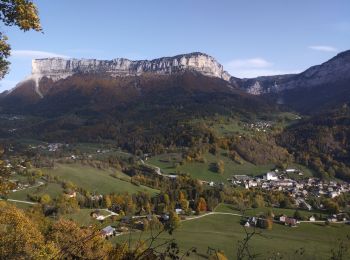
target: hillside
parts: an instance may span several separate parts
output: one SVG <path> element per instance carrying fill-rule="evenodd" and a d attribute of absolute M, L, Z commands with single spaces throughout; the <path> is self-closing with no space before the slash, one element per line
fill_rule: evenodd
<path fill-rule="evenodd" d="M 21 114 L 26 117 L 35 116 L 37 120 L 24 120 L 22 125 L 4 124 L 2 137 L 31 137 L 54 141 L 62 140 L 71 142 L 94 141 L 101 139 L 117 140 L 119 146 L 130 151 L 141 149 L 145 152 L 155 150 L 157 146 L 168 146 L 172 144 L 179 146 L 190 146 L 194 141 L 209 133 L 204 129 L 191 125 L 191 120 L 218 115 L 237 118 L 239 120 L 249 120 L 259 115 L 270 115 L 277 111 L 275 105 L 258 97 L 246 93 L 236 88 L 223 79 L 205 76 L 197 72 L 191 71 L 169 75 L 145 74 L 138 76 L 119 77 L 115 78 L 103 75 L 74 75 L 56 82 L 49 81 L 52 85 L 44 97 L 33 103 L 26 103 L 16 102 L 18 97 L 9 96 L 2 101 L 3 112 Z M 15 128 L 15 132 L 10 131 Z"/>
<path fill-rule="evenodd" d="M 350 75 L 350 51 L 345 51 L 320 65 L 313 66 L 299 74 L 270 76 L 250 79 L 244 79 L 240 81 L 240 86 L 248 92 L 257 95 L 265 96 L 273 99 L 278 103 L 303 113 L 316 113 L 323 110 L 333 109 L 342 104 L 350 101 Z"/>
<path fill-rule="evenodd" d="M 309 119 L 303 120 L 297 124 L 287 128 L 281 135 L 279 139 L 279 143 L 287 148 L 296 158 L 301 163 L 307 165 L 315 170 L 323 178 L 335 177 L 349 181 L 350 179 L 350 157 L 349 153 L 350 145 L 350 111 L 347 105 L 342 106 L 344 107 L 329 112 L 323 113 Z"/>

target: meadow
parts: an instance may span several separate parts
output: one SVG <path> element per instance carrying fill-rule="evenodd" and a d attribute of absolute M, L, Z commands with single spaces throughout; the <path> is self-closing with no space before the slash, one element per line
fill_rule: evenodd
<path fill-rule="evenodd" d="M 93 209 L 89 209 L 83 208 L 85 209 L 80 209 L 80 210 L 74 213 L 68 214 L 63 215 L 63 218 L 75 221 L 77 223 L 81 226 L 86 226 L 95 225 L 99 226 L 102 224 L 97 220 L 95 219 L 90 216 L 91 212 L 93 212 Z M 100 215 L 106 216 L 110 214 L 110 213 L 102 209 L 100 209 L 99 212 Z"/>
<path fill-rule="evenodd" d="M 256 229 L 257 233 L 252 239 L 250 243 L 251 251 L 259 255 L 259 259 L 266 259 L 278 254 L 286 257 L 286 259 L 329 259 L 331 255 L 331 250 L 335 248 L 339 245 L 339 239 L 345 239 L 350 233 L 350 226 L 343 224 L 333 224 L 329 226 L 325 226 L 319 223 L 302 223 L 297 228 L 292 228 L 278 224 L 274 224 L 272 230 L 268 230 Z M 179 246 L 182 253 L 194 246 L 200 255 L 206 255 L 209 247 L 218 250 L 222 250 L 229 259 L 236 259 L 237 243 L 246 237 L 244 229 L 240 224 L 240 217 L 229 215 L 209 215 L 201 218 L 182 222 L 180 227 L 173 232 L 173 235 L 163 233 L 155 245 L 162 242 L 166 239 L 175 239 Z M 148 231 L 143 233 L 135 233 L 130 236 L 131 242 L 139 239 L 146 240 L 151 236 Z M 129 241 L 129 235 L 124 235 L 113 238 L 112 241 L 120 243 Z M 193 255 L 185 259 L 203 259 L 197 255 Z M 296 250 L 306 251 L 302 256 L 296 254 Z M 248 232 L 252 232 L 254 228 L 248 228 Z"/>
<path fill-rule="evenodd" d="M 272 211 L 274 215 L 278 216 L 283 214 L 289 216 L 289 217 L 293 217 L 294 213 L 295 213 L 296 209 L 284 208 L 278 208 L 264 207 L 262 208 L 251 208 L 247 209 L 244 211 L 244 215 L 249 216 L 254 216 L 265 215 L 270 211 Z M 302 209 L 298 209 L 298 211 L 302 217 L 308 218 L 312 216 L 313 215 L 317 217 L 321 217 L 323 218 L 329 216 L 327 215 L 330 215 L 325 212 L 314 210 L 310 211 Z M 232 205 L 221 203 L 215 209 L 216 212 L 221 212 L 239 214 L 243 214 L 239 210 L 235 209 L 233 205 Z"/>
<path fill-rule="evenodd" d="M 27 201 L 25 200 L 29 200 L 27 195 L 30 194 L 38 196 L 43 196 L 41 195 L 48 194 L 53 199 L 57 197 L 64 192 L 61 184 L 55 183 L 45 183 L 45 184 L 38 187 L 36 187 L 32 188 L 32 187 L 22 190 L 10 193 L 8 196 L 9 199 L 22 200 Z"/>
<path fill-rule="evenodd" d="M 91 192 L 96 192 L 102 194 L 106 194 L 114 192 L 117 193 L 122 193 L 126 192 L 131 193 L 136 193 L 140 191 L 148 192 L 154 195 L 158 191 L 148 187 L 135 185 L 130 182 L 130 177 L 122 173 L 115 170 L 109 169 L 99 169 L 88 166 L 83 165 L 76 163 L 72 164 L 55 164 L 55 167 L 52 169 L 43 169 L 43 172 L 47 174 L 59 177 L 62 180 L 70 181 L 79 187 L 83 188 Z M 112 174 L 117 177 L 112 177 L 111 174 Z"/>
<path fill-rule="evenodd" d="M 173 174 L 177 172 L 187 173 L 193 177 L 201 180 L 219 182 L 225 182 L 228 178 L 232 178 L 233 175 L 244 175 L 257 176 L 262 175 L 275 167 L 275 164 L 255 165 L 249 162 L 245 161 L 241 164 L 235 162 L 225 155 L 225 151 L 221 149 L 216 155 L 209 153 L 205 153 L 203 156 L 206 162 L 193 162 L 183 161 L 180 153 L 171 153 L 154 156 L 148 159 L 146 163 L 160 167 L 163 173 L 169 174 Z M 303 171 L 303 177 L 312 176 L 312 172 L 307 168 L 301 165 L 295 164 L 291 164 L 289 167 L 297 168 Z M 221 174 L 213 170 L 213 165 L 221 159 L 224 163 L 224 172 Z M 180 164 L 181 160 L 184 163 Z"/>

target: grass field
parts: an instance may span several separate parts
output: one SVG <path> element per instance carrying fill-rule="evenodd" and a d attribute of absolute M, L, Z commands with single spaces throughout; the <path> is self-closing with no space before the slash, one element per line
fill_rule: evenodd
<path fill-rule="evenodd" d="M 147 162 L 147 163 L 155 165 L 161 168 L 164 173 L 175 173 L 176 171 L 185 172 L 191 175 L 192 177 L 208 181 L 225 181 L 233 175 L 238 174 L 244 174 L 256 176 L 265 173 L 275 166 L 273 165 L 260 165 L 258 166 L 245 161 L 243 164 L 239 164 L 233 161 L 228 157 L 223 155 L 224 151 L 220 149 L 220 153 L 214 155 L 210 153 L 206 153 L 203 158 L 207 159 L 205 163 L 199 162 L 186 162 L 182 165 L 180 165 L 175 169 L 174 164 L 181 158 L 181 154 L 164 154 L 152 157 Z M 219 159 L 220 160 L 224 161 L 224 167 L 225 169 L 223 174 L 220 174 L 212 170 L 212 165 L 216 163 Z"/>
<path fill-rule="evenodd" d="M 110 145 L 106 144 L 86 143 L 79 143 L 74 145 L 71 149 L 76 150 L 77 150 L 81 153 L 83 153 L 91 155 L 92 157 L 93 158 L 98 160 L 103 159 L 107 159 L 110 155 L 116 156 L 121 159 L 127 159 L 131 157 L 132 157 L 132 155 L 128 153 L 123 152 L 119 149 L 111 148 Z M 100 152 L 99 153 L 96 151 L 100 150 Z"/>
<path fill-rule="evenodd" d="M 101 223 L 97 220 L 91 217 L 90 214 L 93 210 L 94 209 L 80 209 L 78 212 L 70 214 L 63 215 L 63 219 L 64 218 L 75 221 L 76 222 L 81 226 L 98 225 Z M 109 212 L 103 210 L 99 210 L 101 215 L 107 216 L 108 214 L 109 216 Z"/>
<path fill-rule="evenodd" d="M 44 194 L 48 194 L 53 199 L 55 198 L 63 192 L 63 189 L 61 185 L 56 183 L 49 183 L 38 187 L 26 189 L 10 193 L 8 196 L 9 199 L 22 200 L 28 200 L 27 194 L 33 194 L 39 196 L 43 195 Z"/>
<path fill-rule="evenodd" d="M 154 195 L 157 191 L 153 189 L 143 186 L 137 186 L 128 181 L 131 179 L 126 175 L 120 172 L 117 172 L 110 169 L 108 170 L 97 169 L 89 166 L 84 166 L 80 164 L 56 164 L 54 169 L 43 169 L 43 172 L 52 175 L 60 177 L 63 180 L 71 181 L 79 187 L 81 187 L 92 192 L 97 192 L 102 194 L 106 194 L 114 192 L 117 193 L 125 193 L 123 192 L 135 193 L 141 191 L 149 192 Z M 118 178 L 111 177 L 110 174 L 117 174 Z"/>
<path fill-rule="evenodd" d="M 192 177 L 208 181 L 225 181 L 235 175 L 246 175 L 255 176 L 262 175 L 275 167 L 275 164 L 259 165 L 255 165 L 244 160 L 242 164 L 238 164 L 226 156 L 224 150 L 220 150 L 216 155 L 209 153 L 204 154 L 205 162 L 189 162 L 185 161 L 182 165 L 178 163 L 182 161 L 182 157 L 180 153 L 161 154 L 150 158 L 146 163 L 157 166 L 161 168 L 162 172 L 169 174 L 175 173 L 178 171 L 190 174 Z M 304 166 L 297 164 L 292 164 L 288 167 L 300 169 L 304 174 L 302 177 L 312 176 L 312 171 Z M 224 173 L 220 174 L 214 171 L 212 166 L 221 159 L 224 163 Z M 295 175 L 294 177 L 298 178 L 299 176 Z"/>
<path fill-rule="evenodd" d="M 255 235 L 250 244 L 254 253 L 262 254 L 259 259 L 266 259 L 274 253 L 279 253 L 286 256 L 284 259 L 329 259 L 331 249 L 336 247 L 338 243 L 338 239 L 345 239 L 346 235 L 350 233 L 350 226 L 342 224 L 334 224 L 330 226 L 324 226 L 323 224 L 309 223 L 301 223 L 297 228 L 292 228 L 278 224 L 274 224 L 272 230 L 260 230 L 262 235 Z M 243 228 L 239 223 L 240 218 L 236 216 L 226 215 L 210 215 L 201 218 L 184 222 L 181 225 L 171 236 L 167 234 L 162 235 L 157 243 L 162 243 L 165 239 L 174 238 L 182 251 L 187 250 L 192 247 L 196 247 L 198 252 L 202 254 L 206 254 L 208 247 L 223 250 L 228 259 L 235 259 L 235 253 L 237 249 L 237 242 L 245 237 L 245 233 Z M 129 235 L 114 237 L 112 241 L 117 242 L 129 241 Z M 304 247 L 305 251 L 303 257 L 297 256 L 293 256 L 296 250 Z M 136 241 L 140 238 L 140 233 L 135 233 L 131 235 L 132 241 Z M 141 239 L 146 240 L 149 236 L 148 232 L 142 234 Z M 193 256 L 188 259 L 203 259 L 197 256 Z M 247 230 L 252 231 L 252 229 Z"/>
<path fill-rule="evenodd" d="M 270 209 L 275 215 L 279 215 L 284 214 L 290 217 L 294 215 L 296 209 L 273 208 L 272 208 L 251 208 L 253 209 L 248 209 L 245 211 L 245 215 L 250 216 L 255 216 L 263 214 L 266 214 Z M 223 212 L 241 214 L 241 212 L 235 209 L 232 205 L 226 204 L 219 204 L 215 209 L 216 212 Z M 309 217 L 313 215 L 318 216 L 325 217 L 330 214 L 328 214 L 324 212 L 318 211 L 311 211 L 300 209 L 298 209 L 299 212 L 301 216 L 305 217 Z"/>

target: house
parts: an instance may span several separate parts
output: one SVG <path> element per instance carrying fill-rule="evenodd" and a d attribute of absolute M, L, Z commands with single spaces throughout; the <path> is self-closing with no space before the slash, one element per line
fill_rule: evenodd
<path fill-rule="evenodd" d="M 181 214 L 183 210 L 180 208 L 176 208 L 175 210 L 176 214 Z"/>
<path fill-rule="evenodd" d="M 66 194 L 66 196 L 70 198 L 75 198 L 76 196 L 76 192 L 75 191 L 71 191 Z"/>
<path fill-rule="evenodd" d="M 286 215 L 282 215 L 279 217 L 279 221 L 283 223 L 285 223 L 287 216 Z"/>
<path fill-rule="evenodd" d="M 96 220 L 103 221 L 105 218 L 105 216 L 101 215 L 100 215 L 96 217 Z"/>
<path fill-rule="evenodd" d="M 335 215 L 331 215 L 333 216 L 329 216 L 327 219 L 328 222 L 337 222 L 337 216 Z"/>
<path fill-rule="evenodd" d="M 142 220 L 138 220 L 134 222 L 134 225 L 136 229 L 140 229 L 143 230 L 144 228 L 144 222 Z"/>
<path fill-rule="evenodd" d="M 264 176 L 264 180 L 265 179 L 268 181 L 274 181 L 278 180 L 278 177 L 276 173 L 274 172 L 269 172 Z"/>
<path fill-rule="evenodd" d="M 107 237 L 112 236 L 114 234 L 115 230 L 116 229 L 111 226 L 106 226 L 108 227 L 103 228 L 101 231 L 102 236 Z"/>
<path fill-rule="evenodd" d="M 347 221 L 347 219 L 346 214 L 342 213 L 340 213 L 336 215 L 338 221 L 343 221 L 343 222 Z"/>
<path fill-rule="evenodd" d="M 161 220 L 164 221 L 168 221 L 170 218 L 168 214 L 164 214 L 161 216 Z"/>
<path fill-rule="evenodd" d="M 336 191 L 333 191 L 329 193 L 329 197 L 334 198 L 340 195 L 340 193 Z"/>
<path fill-rule="evenodd" d="M 96 218 L 100 215 L 100 211 L 99 210 L 95 210 L 91 212 L 90 215 L 92 218 Z"/>
<path fill-rule="evenodd" d="M 291 227 L 296 227 L 297 221 L 295 218 L 291 218 L 287 217 L 285 220 L 285 225 L 287 225 Z"/>
<path fill-rule="evenodd" d="M 312 222 L 316 220 L 314 216 L 310 216 L 312 217 L 309 217 L 309 221 L 313 221 Z"/>
<path fill-rule="evenodd" d="M 117 231 L 120 232 L 126 232 L 130 229 L 127 228 L 129 227 L 122 226 L 118 227 Z"/>
<path fill-rule="evenodd" d="M 251 226 L 257 226 L 258 219 L 255 217 L 249 217 L 247 221 L 250 227 Z"/>
<path fill-rule="evenodd" d="M 122 216 L 121 223 L 125 224 L 129 224 L 131 221 L 131 217 L 127 216 L 124 216 L 123 218 Z"/>

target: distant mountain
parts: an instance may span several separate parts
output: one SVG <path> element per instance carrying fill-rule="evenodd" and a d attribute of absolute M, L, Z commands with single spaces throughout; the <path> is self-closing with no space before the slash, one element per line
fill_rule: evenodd
<path fill-rule="evenodd" d="M 25 101 L 35 102 L 50 92 L 50 88 L 58 81 L 65 79 L 74 75 L 94 75 L 98 77 L 102 75 L 110 78 L 131 77 L 137 77 L 145 74 L 166 75 L 171 75 L 181 73 L 187 71 L 193 71 L 208 77 L 213 77 L 222 79 L 228 82 L 231 77 L 215 59 L 207 54 L 197 52 L 194 53 L 179 55 L 172 57 L 167 57 L 151 60 L 145 60 L 133 61 L 122 58 L 111 60 L 80 59 L 67 59 L 57 58 L 35 59 L 32 63 L 32 73 L 28 78 L 17 84 L 15 88 L 2 94 L 3 97 L 17 97 Z"/>
<path fill-rule="evenodd" d="M 320 112 L 318 111 L 337 107 L 337 106 L 350 101 L 350 51 L 345 51 L 326 62 L 320 65 L 314 66 L 299 74 L 260 77 L 252 79 L 243 79 L 239 81 L 240 87 L 249 93 L 256 95 L 261 95 L 273 97 L 278 103 L 286 105 L 301 112 Z"/>
<path fill-rule="evenodd" d="M 146 151 L 152 151 L 160 144 L 166 146 L 172 143 L 182 146 L 187 145 L 198 138 L 209 135 L 205 128 L 198 129 L 191 124 L 192 120 L 219 115 L 248 119 L 260 115 L 267 115 L 276 110 L 275 104 L 245 92 L 235 83 L 230 82 L 231 77 L 216 60 L 208 55 L 200 53 L 193 53 L 167 58 L 162 58 L 150 61 L 131 61 L 120 59 L 109 61 L 46 59 L 34 60 L 31 76 L 3 95 L 0 101 L 1 112 L 35 116 L 35 120 L 21 126 L 17 126 L 14 134 L 7 134 L 12 128 L 3 131 L 4 135 L 44 138 L 48 140 L 95 141 L 101 139 L 118 140 L 120 146 L 133 151 L 139 147 Z"/>
<path fill-rule="evenodd" d="M 121 58 L 112 60 L 74 59 L 51 58 L 32 60 L 32 73 L 28 78 L 17 84 L 15 88 L 0 95 L 0 110 L 11 112 L 55 111 L 58 115 L 61 111 L 81 110 L 97 110 L 110 109 L 136 100 L 147 99 L 152 95 L 156 96 L 157 92 L 164 92 L 173 93 L 174 89 L 184 90 L 187 94 L 205 92 L 214 95 L 225 93 L 233 93 L 243 95 L 243 91 L 259 97 L 253 99 L 266 104 L 261 99 L 268 99 L 302 113 L 313 113 L 332 108 L 350 102 L 350 51 L 346 51 L 320 65 L 314 66 L 299 74 L 282 75 L 261 77 L 250 79 L 241 79 L 231 76 L 224 70 L 223 66 L 212 57 L 206 54 L 198 52 L 150 60 L 133 61 Z M 170 99 L 174 96 L 169 94 L 165 99 Z M 245 95 L 246 100 L 251 98 Z M 237 104 L 233 100 L 232 105 Z M 236 108 L 242 110 L 246 108 Z"/>

